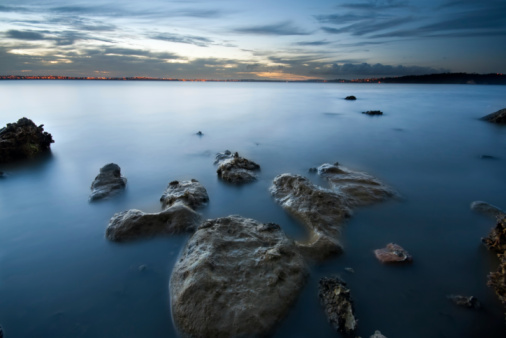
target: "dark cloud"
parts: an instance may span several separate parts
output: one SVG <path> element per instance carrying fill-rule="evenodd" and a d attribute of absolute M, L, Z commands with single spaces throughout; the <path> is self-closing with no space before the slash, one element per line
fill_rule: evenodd
<path fill-rule="evenodd" d="M 402 0 L 370 0 L 365 2 L 347 3 L 340 6 L 340 7 L 352 9 L 365 10 L 388 10 L 396 8 L 402 8 L 408 6 L 408 1 Z"/>
<path fill-rule="evenodd" d="M 386 30 L 408 23 L 412 22 L 413 18 L 409 17 L 401 17 L 403 18 L 398 18 L 383 20 L 366 20 L 347 26 L 339 28 L 325 27 L 321 27 L 325 32 L 334 34 L 349 33 L 356 36 L 360 36 L 384 30 Z"/>
<path fill-rule="evenodd" d="M 153 39 L 171 42 L 179 43 L 190 44 L 202 47 L 207 47 L 214 42 L 209 38 L 197 36 L 166 33 L 161 33 L 148 36 Z"/>
<path fill-rule="evenodd" d="M 369 15 L 362 15 L 364 14 L 359 15 L 350 13 L 346 14 L 333 14 L 319 15 L 315 15 L 314 18 L 319 22 L 323 24 L 334 24 L 338 25 L 347 23 L 367 20 L 371 20 L 371 16 Z"/>
<path fill-rule="evenodd" d="M 237 33 L 259 35 L 282 35 L 308 35 L 312 33 L 303 30 L 290 22 L 282 22 L 277 24 L 253 26 L 238 28 L 234 29 L 233 32 Z"/>
<path fill-rule="evenodd" d="M 318 46 L 327 45 L 331 43 L 331 42 L 323 40 L 320 40 L 316 41 L 303 41 L 295 43 L 295 45 L 300 46 Z"/>
<path fill-rule="evenodd" d="M 11 39 L 24 40 L 36 41 L 45 40 L 45 36 L 39 32 L 35 31 L 24 31 L 14 30 L 10 30 L 6 32 L 6 36 Z"/>

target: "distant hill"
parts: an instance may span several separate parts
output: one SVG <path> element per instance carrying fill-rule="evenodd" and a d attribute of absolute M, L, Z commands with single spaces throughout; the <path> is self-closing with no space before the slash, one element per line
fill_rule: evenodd
<path fill-rule="evenodd" d="M 352 80 L 348 82 L 369 83 L 395 83 L 418 84 L 474 84 L 497 85 L 506 85 L 506 74 L 480 74 L 458 73 L 439 73 L 441 74 L 418 75 L 414 75 L 398 77 L 392 77 Z M 328 81 L 331 82 L 344 82 L 341 80 Z"/>

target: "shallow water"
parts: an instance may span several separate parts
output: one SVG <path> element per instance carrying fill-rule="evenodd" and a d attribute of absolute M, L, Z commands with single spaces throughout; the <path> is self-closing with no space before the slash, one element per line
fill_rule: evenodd
<path fill-rule="evenodd" d="M 302 174 L 321 184 L 316 176 L 308 173 L 308 169 L 330 161 L 370 173 L 399 191 L 404 199 L 358 209 L 343 229 L 344 254 L 314 267 L 297 303 L 273 335 L 277 337 L 332 337 L 337 335 L 327 322 L 317 298 L 317 281 L 321 276 L 341 275 L 351 289 L 359 322 L 358 336 L 367 337 L 377 329 L 388 337 L 504 337 L 504 310 L 491 289 L 486 286 L 487 273 L 496 269 L 497 259 L 480 242 L 495 222 L 468 209 L 473 200 L 483 200 L 506 209 L 506 129 L 477 119 L 505 107 L 506 86 L 260 83 L 111 82 L 79 81 L 0 81 L 0 126 L 26 115 L 53 135 L 52 153 L 32 161 L 0 166 L 8 176 L 0 180 L 0 324 L 8 337 L 177 337 L 170 315 L 168 284 L 171 269 L 187 237 L 181 236 L 143 240 L 124 244 L 110 243 L 104 237 L 105 228 L 112 214 L 132 208 L 148 211 L 160 210 L 159 198 L 170 181 L 196 178 L 207 188 L 211 202 L 202 212 L 208 218 L 238 214 L 265 222 L 277 222 L 291 238 L 304 238 L 305 228 L 281 209 L 267 192 L 274 176 L 286 172 Z M 217 180 L 213 155 L 228 148 L 262 165 L 259 181 L 239 188 Z M 101 166 L 111 162 L 119 164 L 128 181 L 125 193 L 98 203 L 88 204 L 89 187 Z M 391 242 L 399 243 L 414 256 L 414 264 L 407 266 L 381 266 L 371 251 Z M 446 299 L 447 294 L 475 295 L 483 307 L 478 311 L 459 308 Z M 366 116 L 361 111 L 382 109 L 384 116 Z M 358 101 L 343 101 L 346 95 L 357 95 Z M 481 155 L 492 155 L 496 159 L 482 159 Z M 345 272 L 346 266 L 355 269 L 355 273 Z"/>

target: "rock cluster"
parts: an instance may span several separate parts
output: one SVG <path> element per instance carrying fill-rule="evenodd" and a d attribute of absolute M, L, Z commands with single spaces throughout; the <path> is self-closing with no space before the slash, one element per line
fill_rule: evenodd
<path fill-rule="evenodd" d="M 375 250 L 374 253 L 376 257 L 380 262 L 385 263 L 407 263 L 412 262 L 412 256 L 405 250 L 399 245 L 393 243 L 389 243 L 385 248 Z"/>
<path fill-rule="evenodd" d="M 304 261 L 292 241 L 288 240 L 278 225 L 270 223 L 264 224 L 254 220 L 237 216 L 229 216 L 204 222 L 190 238 L 180 258 L 175 265 L 170 280 L 170 291 L 173 318 L 179 329 L 186 335 L 197 337 L 216 337 L 261 336 L 269 333 L 295 301 L 305 281 L 306 269 Z"/>
<path fill-rule="evenodd" d="M 367 174 L 350 170 L 335 164 L 322 164 L 317 170 L 319 175 L 329 182 L 330 188 L 322 188 L 312 183 L 306 178 L 300 175 L 286 174 L 278 175 L 273 181 L 270 191 L 278 203 L 286 210 L 302 221 L 310 231 L 309 239 L 304 242 L 297 242 L 298 247 L 306 255 L 315 259 L 322 259 L 328 256 L 342 251 L 342 247 L 339 242 L 340 228 L 346 218 L 350 217 L 352 213 L 352 208 L 379 202 L 395 195 L 394 191 L 371 176 Z"/>
<path fill-rule="evenodd" d="M 117 193 L 126 187 L 127 179 L 121 176 L 121 170 L 118 165 L 113 163 L 109 163 L 100 169 L 100 171 L 91 185 L 91 189 L 92 191 L 89 198 L 90 201 L 94 201 L 105 198 Z"/>
<path fill-rule="evenodd" d="M 506 124 L 506 108 L 505 108 L 491 114 L 485 116 L 481 118 L 483 120 L 494 123 L 499 124 Z"/>
<path fill-rule="evenodd" d="M 158 235 L 168 235 L 194 231 L 201 222 L 201 216 L 193 209 L 204 206 L 209 199 L 205 188 L 196 180 L 194 179 L 188 181 L 172 181 L 160 199 L 164 210 L 158 213 L 145 213 L 139 210 L 133 209 L 115 214 L 111 219 L 106 230 L 106 237 L 112 241 L 123 241 Z"/>
<path fill-rule="evenodd" d="M 351 298 L 350 291 L 346 286 L 345 282 L 336 277 L 332 278 L 323 277 L 319 282 L 319 298 L 329 321 L 334 327 L 337 330 L 347 334 L 352 334 L 357 328 L 358 321 L 354 315 L 353 302 Z"/>
<path fill-rule="evenodd" d="M 345 97 L 345 100 L 356 100 L 356 97 L 352 95 L 353 96 L 349 96 Z"/>
<path fill-rule="evenodd" d="M 40 153 L 50 149 L 50 144 L 55 142 L 50 134 L 44 131 L 43 125 L 38 126 L 30 119 L 23 117 L 16 122 L 7 124 L 6 127 L 0 129 L 0 163 L 5 163 L 17 160 L 31 158 Z"/>
<path fill-rule="evenodd" d="M 252 182 L 256 180 L 256 176 L 255 172 L 259 170 L 260 166 L 254 162 L 239 156 L 237 152 L 233 153 L 227 150 L 225 152 L 217 154 L 214 164 L 219 165 L 217 171 L 218 176 L 223 180 L 230 183 L 239 184 Z"/>

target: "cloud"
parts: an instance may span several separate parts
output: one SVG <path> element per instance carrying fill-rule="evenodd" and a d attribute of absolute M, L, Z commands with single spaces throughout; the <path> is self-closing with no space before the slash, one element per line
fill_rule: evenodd
<path fill-rule="evenodd" d="M 188 35 L 184 35 L 168 33 L 159 33 L 161 34 L 150 35 L 149 38 L 153 39 L 171 42 L 178 43 L 190 44 L 202 47 L 207 47 L 214 42 L 212 41 L 214 40 L 204 37 Z"/>
<path fill-rule="evenodd" d="M 297 42 L 293 45 L 302 46 L 318 46 L 327 45 L 331 43 L 331 42 L 324 40 L 320 40 L 316 41 L 305 41 Z"/>
<path fill-rule="evenodd" d="M 295 26 L 292 22 L 286 21 L 287 22 L 276 23 L 278 24 L 264 25 L 237 28 L 232 31 L 236 33 L 258 35 L 272 35 L 276 36 L 293 35 L 308 35 L 312 33 L 300 29 L 300 28 Z"/>
<path fill-rule="evenodd" d="M 42 34 L 38 32 L 34 31 L 24 31 L 14 30 L 10 30 L 5 33 L 7 37 L 12 39 L 23 40 L 36 41 L 45 40 L 45 36 Z"/>
<path fill-rule="evenodd" d="M 390 9 L 408 7 L 408 1 L 402 0 L 370 0 L 365 2 L 347 3 L 340 6 L 340 7 L 352 9 L 365 10 L 385 10 Z"/>

